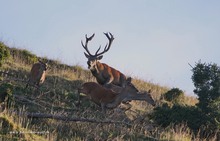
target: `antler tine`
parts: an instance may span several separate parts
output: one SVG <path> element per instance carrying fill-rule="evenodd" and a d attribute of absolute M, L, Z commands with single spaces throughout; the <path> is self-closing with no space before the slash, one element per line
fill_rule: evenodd
<path fill-rule="evenodd" d="M 106 44 L 105 49 L 106 51 L 108 51 L 114 39 L 113 35 L 109 32 L 108 33 L 104 33 L 108 39 L 109 40 L 109 44 Z M 110 37 L 109 35 L 110 33 Z M 106 50 L 106 49 L 107 49 L 108 50 Z"/>
<path fill-rule="evenodd" d="M 81 39 L 81 43 L 83 47 L 89 55 L 90 56 L 94 56 L 89 52 L 88 47 L 89 46 L 87 46 L 89 41 L 91 41 L 95 35 L 95 32 L 92 36 L 88 37 L 87 38 L 87 34 L 85 35 L 86 39 L 85 45 L 84 45 L 82 40 Z"/>
<path fill-rule="evenodd" d="M 113 41 L 114 39 L 113 35 L 110 32 L 104 33 L 108 39 Z M 108 34 L 110 34 L 110 36 Z M 110 37 L 111 36 L 111 37 Z"/>
<path fill-rule="evenodd" d="M 101 46 L 99 48 L 96 52 L 95 56 L 98 56 L 103 54 L 109 50 L 114 39 L 113 35 L 109 32 L 105 33 L 103 34 L 105 34 L 109 41 L 109 43 L 107 43 L 103 51 L 99 53 L 97 52 L 100 50 Z M 110 36 L 109 37 L 109 35 L 110 35 Z"/>
<path fill-rule="evenodd" d="M 87 42 L 91 40 L 92 40 L 92 39 L 95 35 L 95 33 L 93 33 L 93 35 L 88 38 L 86 33 L 86 40 Z"/>
<path fill-rule="evenodd" d="M 97 54 L 101 48 L 101 44 L 99 48 L 96 52 L 95 55 L 95 56 L 99 56 Z"/>

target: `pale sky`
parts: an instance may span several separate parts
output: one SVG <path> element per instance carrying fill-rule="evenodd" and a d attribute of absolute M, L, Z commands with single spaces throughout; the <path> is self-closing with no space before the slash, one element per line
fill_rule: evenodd
<path fill-rule="evenodd" d="M 7 45 L 29 50 L 40 56 L 58 60 L 69 65 L 80 65 L 87 69 L 86 58 L 84 55 L 84 51 L 81 45 L 81 40 L 85 41 L 85 34 L 91 35 L 97 33 L 89 45 L 89 49 L 94 53 L 100 45 L 104 46 L 108 41 L 102 32 L 110 32 L 114 35 L 115 39 L 109 51 L 105 53 L 101 62 L 108 64 L 113 67 L 128 75 L 168 87 L 177 87 L 183 90 L 188 94 L 192 95 L 194 87 L 191 78 L 192 74 L 191 69 L 188 63 L 194 66 L 200 59 L 203 62 L 220 64 L 220 1 L 214 0 L 210 1 L 204 0 L 125 0 L 113 0 L 109 1 L 103 0 L 39 0 L 35 1 L 27 0 L 0 0 L 0 40 L 6 43 Z"/>

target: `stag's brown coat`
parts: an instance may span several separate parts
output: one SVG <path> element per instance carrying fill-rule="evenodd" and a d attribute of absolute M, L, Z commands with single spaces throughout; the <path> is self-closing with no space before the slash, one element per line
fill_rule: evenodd
<path fill-rule="evenodd" d="M 92 74 L 96 77 L 97 82 L 102 85 L 109 84 L 111 83 L 118 86 L 125 87 L 126 79 L 127 79 L 125 75 L 119 71 L 111 67 L 104 63 L 97 62 L 97 64 L 96 62 L 97 68 L 95 70 L 91 70 Z"/>

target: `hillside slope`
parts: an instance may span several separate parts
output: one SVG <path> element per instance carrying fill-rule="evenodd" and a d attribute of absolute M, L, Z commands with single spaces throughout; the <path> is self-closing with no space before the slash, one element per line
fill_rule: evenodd
<path fill-rule="evenodd" d="M 131 102 L 132 108 L 126 111 L 123 111 L 123 106 L 114 110 L 108 110 L 106 115 L 103 115 L 99 107 L 87 99 L 82 99 L 82 103 L 80 107 L 76 107 L 77 95 L 77 88 L 81 86 L 83 82 L 96 81 L 88 69 L 86 70 L 79 66 L 71 66 L 63 64 L 58 61 L 45 58 L 40 58 L 43 60 L 48 60 L 49 68 L 45 82 L 39 90 L 32 87 L 24 89 L 28 78 L 28 74 L 33 63 L 37 62 L 37 56 L 26 50 L 22 50 L 14 48 L 8 48 L 10 51 L 10 58 L 5 61 L 1 67 L 0 71 L 1 73 L 0 90 L 1 96 L 5 94 L 8 96 L 8 100 L 1 101 L 0 126 L 3 129 L 0 133 L 0 137 L 6 139 L 12 139 L 16 140 L 20 139 L 27 140 L 134 140 L 138 139 L 143 140 L 157 140 L 164 136 L 165 131 L 161 129 L 149 119 L 148 114 L 152 112 L 153 108 L 147 102 L 133 101 Z M 160 104 L 162 95 L 170 89 L 138 79 L 133 79 L 132 82 L 139 90 L 152 91 L 153 98 Z M 30 117 L 30 113 L 40 113 L 44 115 L 54 115 L 53 119 L 49 118 L 28 118 L 28 113 Z M 193 105 L 196 103 L 196 98 L 186 97 L 184 102 Z M 78 122 L 67 121 L 69 119 L 78 119 Z M 64 117 L 64 120 L 58 120 Z M 167 139 L 171 139 L 168 136 Z M 58 117 L 56 120 L 55 116 Z"/>

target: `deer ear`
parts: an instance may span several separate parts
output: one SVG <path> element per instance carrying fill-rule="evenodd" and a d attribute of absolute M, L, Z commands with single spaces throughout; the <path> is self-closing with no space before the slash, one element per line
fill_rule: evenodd
<path fill-rule="evenodd" d="M 91 57 L 86 53 L 84 51 L 84 55 L 88 58 Z"/>
<path fill-rule="evenodd" d="M 42 62 L 40 58 L 38 58 L 38 62 L 42 63 L 40 62 Z"/>
<path fill-rule="evenodd" d="M 131 83 L 132 79 L 133 78 L 129 77 L 127 78 L 127 82 Z"/>
<path fill-rule="evenodd" d="M 97 60 L 101 60 L 103 57 L 103 55 L 100 56 L 99 57 L 98 55 Z"/>

